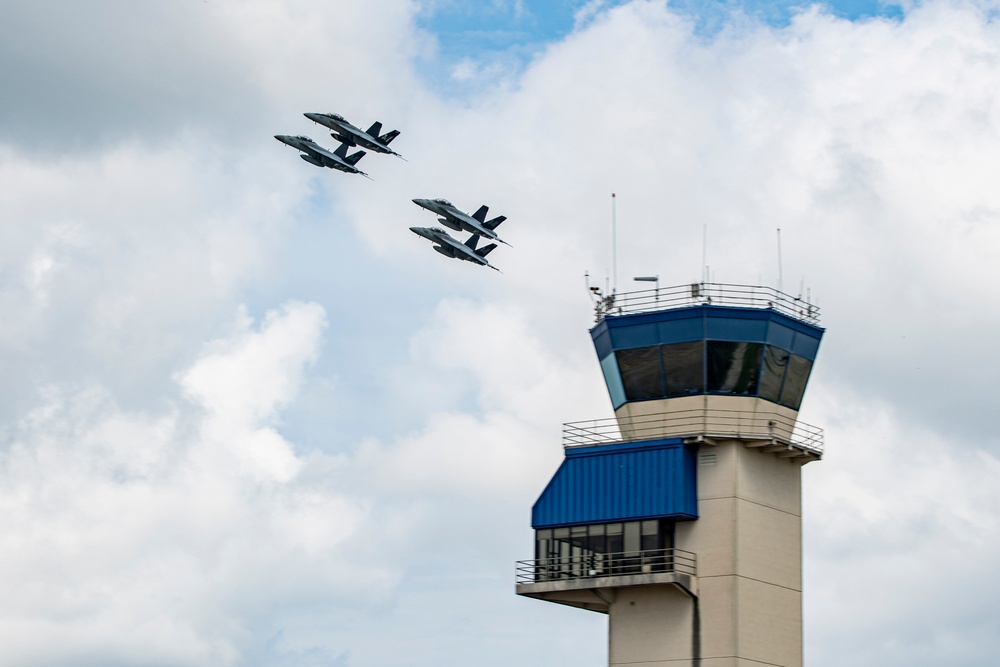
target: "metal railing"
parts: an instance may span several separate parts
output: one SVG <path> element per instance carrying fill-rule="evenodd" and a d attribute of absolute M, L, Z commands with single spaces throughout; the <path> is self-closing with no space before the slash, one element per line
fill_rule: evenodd
<path fill-rule="evenodd" d="M 812 324 L 818 324 L 820 311 L 818 306 L 809 303 L 801 297 L 794 297 L 769 287 L 704 282 L 601 296 L 595 303 L 595 315 L 598 322 L 606 316 L 620 315 L 709 304 L 749 308 L 770 309 Z"/>
<path fill-rule="evenodd" d="M 821 455 L 824 449 L 823 429 L 798 421 L 780 413 L 721 410 L 712 408 L 678 411 L 645 417 L 583 421 L 563 424 L 563 447 L 592 446 L 675 437 L 691 437 L 696 436 L 732 438 L 746 440 L 771 440 Z"/>
<path fill-rule="evenodd" d="M 516 583 L 523 584 L 615 576 L 637 575 L 657 573 L 676 573 L 696 575 L 696 555 L 691 552 L 671 548 L 609 554 L 593 553 L 571 557 L 516 561 Z"/>

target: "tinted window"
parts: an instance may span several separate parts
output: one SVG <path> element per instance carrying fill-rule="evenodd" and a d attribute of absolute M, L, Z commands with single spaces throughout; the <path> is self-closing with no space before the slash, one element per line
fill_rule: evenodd
<path fill-rule="evenodd" d="M 797 410 L 800 405 L 812 366 L 811 361 L 797 355 L 791 355 L 788 364 L 788 368 L 784 385 L 779 402 L 782 404 Z"/>
<path fill-rule="evenodd" d="M 782 349 L 768 345 L 764 347 L 763 362 L 759 391 L 762 398 L 777 402 L 780 394 L 789 360 L 789 353 Z"/>
<path fill-rule="evenodd" d="M 761 360 L 762 345 L 758 343 L 707 341 L 707 382 L 709 391 L 736 394 L 756 394 L 758 386 L 758 379 Z"/>
<path fill-rule="evenodd" d="M 616 352 L 618 363 L 627 400 L 638 400 L 663 397 L 664 393 L 658 346 L 626 350 L 621 350 Z"/>
<path fill-rule="evenodd" d="M 674 396 L 700 393 L 704 392 L 703 371 L 703 353 L 704 345 L 703 341 L 695 341 L 661 346 L 661 355 L 667 396 Z"/>

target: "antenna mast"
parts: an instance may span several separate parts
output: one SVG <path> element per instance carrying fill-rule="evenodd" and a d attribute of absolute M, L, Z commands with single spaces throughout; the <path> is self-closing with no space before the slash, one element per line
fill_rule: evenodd
<path fill-rule="evenodd" d="M 612 202 L 612 275 L 611 294 L 615 294 L 617 287 L 617 255 L 616 232 L 616 195 L 614 192 L 611 194 Z"/>
<path fill-rule="evenodd" d="M 702 270 L 702 282 L 707 283 L 709 279 L 708 275 L 707 256 L 707 222 L 703 226 L 703 247 Z"/>
<path fill-rule="evenodd" d="M 780 228 L 777 228 L 777 241 L 778 263 L 778 291 L 781 292 L 783 291 L 782 256 L 781 255 L 781 232 Z"/>

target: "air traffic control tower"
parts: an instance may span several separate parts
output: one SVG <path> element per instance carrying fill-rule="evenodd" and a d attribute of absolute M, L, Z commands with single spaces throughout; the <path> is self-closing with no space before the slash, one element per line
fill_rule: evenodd
<path fill-rule="evenodd" d="M 816 307 L 769 288 L 701 283 L 601 298 L 591 334 L 615 412 L 614 419 L 564 425 L 565 458 L 532 509 L 535 558 L 517 563 L 517 594 L 606 614 L 609 618 L 609 665 L 647 667 L 798 667 L 802 666 L 801 466 L 822 457 L 822 431 L 797 421 L 797 414 L 822 335 Z"/>

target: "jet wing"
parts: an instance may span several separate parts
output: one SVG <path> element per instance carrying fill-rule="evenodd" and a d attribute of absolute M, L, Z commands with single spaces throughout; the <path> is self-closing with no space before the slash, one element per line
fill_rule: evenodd
<path fill-rule="evenodd" d="M 345 161 L 330 151 L 314 143 L 312 144 L 306 144 L 305 150 L 317 156 L 321 156 L 324 158 L 337 162 L 343 163 Z"/>

